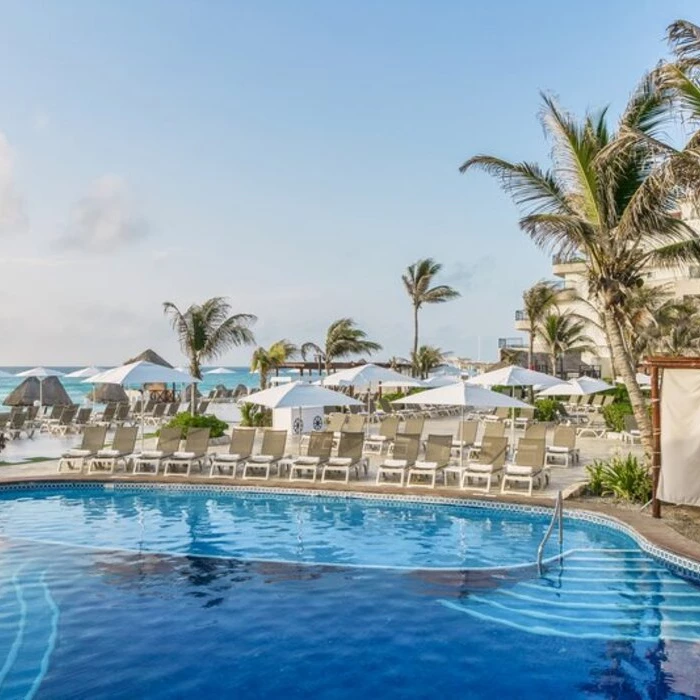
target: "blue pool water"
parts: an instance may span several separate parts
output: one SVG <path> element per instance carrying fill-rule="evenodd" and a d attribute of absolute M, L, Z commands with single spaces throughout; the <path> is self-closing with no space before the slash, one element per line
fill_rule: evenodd
<path fill-rule="evenodd" d="M 517 698 L 565 697 L 642 698 L 699 697 L 700 691 L 700 586 L 678 577 L 639 550 L 631 538 L 604 527 L 568 519 L 565 526 L 564 561 L 539 577 L 529 568 L 503 569 L 531 562 L 548 518 L 497 509 L 215 491 L 64 486 L 0 492 L 0 698 L 177 698 L 192 697 L 291 698 L 422 697 Z"/>

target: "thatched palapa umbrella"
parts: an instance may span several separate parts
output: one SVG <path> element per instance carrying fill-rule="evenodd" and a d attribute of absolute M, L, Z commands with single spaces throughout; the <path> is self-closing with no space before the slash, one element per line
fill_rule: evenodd
<path fill-rule="evenodd" d="M 122 386 L 114 384 L 96 384 L 88 394 L 88 399 L 95 403 L 129 403 L 129 398 Z"/>
<path fill-rule="evenodd" d="M 54 376 L 50 376 L 43 379 L 40 386 L 40 380 L 36 377 L 28 377 L 7 396 L 3 404 L 9 406 L 30 406 L 40 400 L 40 392 L 42 404 L 50 406 L 59 405 L 69 406 L 73 403 L 59 379 Z"/>
<path fill-rule="evenodd" d="M 130 359 L 123 363 L 124 365 L 133 363 L 139 361 L 144 361 L 170 368 L 173 368 L 173 366 L 151 349 L 147 349 L 140 354 Z"/>

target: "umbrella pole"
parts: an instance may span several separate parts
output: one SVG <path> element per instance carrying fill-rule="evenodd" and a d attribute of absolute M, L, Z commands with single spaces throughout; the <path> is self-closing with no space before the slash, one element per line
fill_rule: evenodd
<path fill-rule="evenodd" d="M 145 397 L 143 387 L 140 391 L 141 395 L 141 451 L 143 452 L 144 448 L 145 438 Z"/>
<path fill-rule="evenodd" d="M 460 467 L 464 467 L 464 438 L 463 434 L 464 420 L 464 405 L 462 405 L 461 410 L 461 421 L 460 425 L 458 429 L 460 456 Z"/>
<path fill-rule="evenodd" d="M 39 400 L 39 408 L 38 415 L 40 419 L 42 415 L 43 395 L 43 378 L 40 377 L 39 380 L 39 395 L 40 393 Z"/>
<path fill-rule="evenodd" d="M 513 406 L 511 409 L 511 456 L 515 451 L 515 409 Z M 515 399 L 514 398 L 514 391 L 515 387 L 513 385 L 511 388 L 511 398 Z"/>
<path fill-rule="evenodd" d="M 194 416 L 195 414 L 195 386 L 194 381 L 191 386 L 190 408 L 191 415 Z"/>

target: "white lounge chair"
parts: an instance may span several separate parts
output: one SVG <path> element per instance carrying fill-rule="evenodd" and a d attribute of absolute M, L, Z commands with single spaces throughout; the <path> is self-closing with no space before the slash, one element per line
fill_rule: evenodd
<path fill-rule="evenodd" d="M 491 489 L 492 479 L 500 479 L 504 467 L 508 444 L 507 437 L 484 437 L 477 460 L 469 461 L 460 471 L 460 488 L 470 490 L 488 493 Z M 481 482 L 485 482 L 485 486 L 475 486 L 470 482 Z M 455 467 L 450 467 L 450 470 L 455 470 Z"/>
<path fill-rule="evenodd" d="M 580 455 L 578 447 L 576 445 L 576 429 L 572 426 L 558 426 L 555 430 L 552 444 L 546 447 L 545 460 L 547 464 L 557 463 L 557 461 L 563 459 L 566 467 L 571 463 L 577 464 L 580 460 Z"/>
<path fill-rule="evenodd" d="M 210 436 L 210 428 L 189 428 L 185 442 L 185 447 L 183 451 L 176 451 L 169 457 L 163 460 L 164 466 L 164 474 L 189 476 L 193 466 L 197 465 L 200 471 L 203 472 L 203 466 L 208 459 L 207 453 Z"/>
<path fill-rule="evenodd" d="M 406 483 L 407 487 L 428 485 L 433 489 L 436 484 L 437 474 L 442 473 L 444 481 L 444 470 L 449 464 L 453 439 L 453 435 L 429 435 L 427 440 L 424 460 L 417 460 L 408 471 Z M 427 483 L 423 479 L 427 479 Z"/>
<path fill-rule="evenodd" d="M 91 426 L 85 429 L 80 447 L 69 450 L 62 455 L 58 464 L 58 472 L 61 472 L 64 466 L 71 470 L 82 470 L 86 461 L 96 455 L 104 446 L 107 430 L 107 426 Z"/>
<path fill-rule="evenodd" d="M 259 455 L 251 455 L 245 461 L 242 476 L 243 479 L 269 479 L 271 469 L 274 465 L 279 469 L 279 462 L 283 459 L 286 446 L 287 434 L 286 430 L 279 430 L 265 429 L 263 435 L 263 439 Z"/>
<path fill-rule="evenodd" d="M 363 450 L 369 453 L 381 454 L 387 451 L 389 447 L 393 442 L 396 436 L 398 430 L 400 419 L 398 415 L 391 415 L 382 419 L 379 426 L 378 434 L 369 436 L 365 439 Z"/>
<path fill-rule="evenodd" d="M 358 480 L 360 476 L 360 470 L 364 467 L 364 473 L 367 474 L 367 460 L 363 458 L 363 450 L 364 436 L 362 432 L 349 432 L 343 431 L 340 437 L 338 449 L 338 453 L 336 457 L 330 457 L 323 467 L 322 472 L 321 482 L 338 481 L 338 479 L 327 478 L 332 474 L 339 474 L 344 476 L 345 484 L 349 482 L 351 470 L 354 470 Z"/>
<path fill-rule="evenodd" d="M 216 453 L 211 456 L 211 463 L 210 476 L 229 476 L 235 478 L 238 466 L 244 464 L 245 460 L 252 454 L 256 432 L 256 428 L 252 427 L 241 427 L 233 430 L 229 447 L 229 451 L 225 453 Z"/>
<path fill-rule="evenodd" d="M 403 486 L 405 477 L 409 468 L 415 464 L 419 453 L 420 445 L 420 435 L 399 434 L 396 437 L 394 445 L 393 457 L 384 459 L 377 469 L 376 482 L 378 485 L 382 483 L 382 477 L 395 476 L 399 477 L 398 485 Z"/>
<path fill-rule="evenodd" d="M 528 496 L 532 495 L 533 487 L 536 482 L 541 488 L 549 481 L 545 466 L 545 441 L 521 439 L 518 444 L 514 462 L 505 465 L 505 470 L 501 485 L 501 493 L 512 492 L 518 493 L 515 489 L 508 489 L 506 485 L 514 483 L 525 483 L 528 487 Z"/>
<path fill-rule="evenodd" d="M 160 430 L 159 437 L 155 449 L 143 451 L 133 459 L 134 464 L 133 473 L 158 474 L 162 462 L 173 455 L 179 448 L 181 437 L 181 428 L 164 428 Z"/>
<path fill-rule="evenodd" d="M 116 430 L 111 448 L 103 448 L 98 451 L 95 456 L 90 459 L 88 465 L 88 473 L 99 472 L 108 472 L 113 473 L 118 464 L 122 463 L 126 472 L 129 459 L 134 453 L 138 432 L 138 427 L 133 427 L 119 426 Z"/>
<path fill-rule="evenodd" d="M 322 468 L 330 459 L 333 443 L 333 433 L 330 431 L 318 431 L 311 433 L 308 449 L 306 455 L 300 456 L 291 461 L 290 466 L 289 481 L 316 481 L 318 470 Z"/>

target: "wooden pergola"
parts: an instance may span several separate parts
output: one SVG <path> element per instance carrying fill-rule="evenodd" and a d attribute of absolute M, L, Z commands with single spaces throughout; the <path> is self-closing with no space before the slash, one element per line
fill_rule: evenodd
<path fill-rule="evenodd" d="M 650 369 L 651 389 L 652 424 L 652 517 L 661 518 L 661 503 L 657 497 L 661 466 L 661 413 L 660 406 L 663 369 L 700 369 L 700 357 L 682 357 L 652 356 L 645 359 L 642 365 Z"/>

